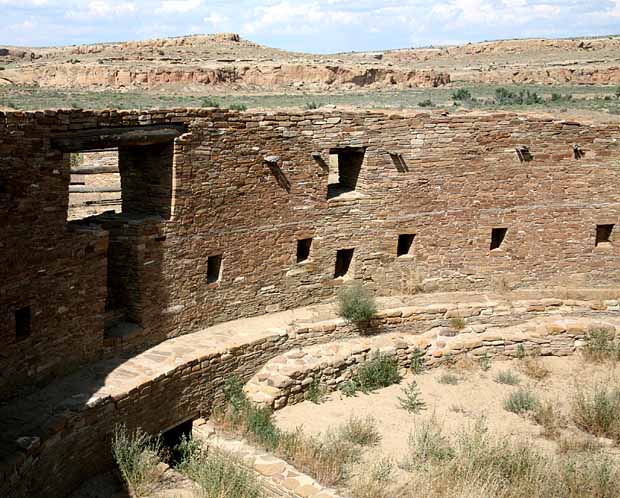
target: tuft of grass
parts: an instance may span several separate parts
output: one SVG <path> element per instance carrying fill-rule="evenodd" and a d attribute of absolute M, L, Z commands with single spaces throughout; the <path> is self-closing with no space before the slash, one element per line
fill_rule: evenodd
<path fill-rule="evenodd" d="M 372 416 L 368 416 L 365 418 L 359 418 L 352 416 L 346 423 L 340 426 L 338 434 L 340 439 L 344 440 L 356 445 L 363 446 L 373 446 L 379 443 L 381 436 L 377 428 L 376 420 Z"/>
<path fill-rule="evenodd" d="M 428 99 L 418 102 L 418 106 L 421 107 L 433 107 L 433 104 L 431 100 L 429 99 Z"/>
<path fill-rule="evenodd" d="M 256 476 L 248 470 L 244 468 L 238 459 L 228 454 L 205 450 L 200 443 L 193 439 L 183 438 L 175 450 L 182 456 L 177 466 L 178 470 L 196 483 L 202 490 L 201 496 L 205 498 L 261 498 L 263 495 Z"/>
<path fill-rule="evenodd" d="M 566 426 L 566 422 L 565 418 L 558 407 L 552 402 L 547 400 L 536 404 L 532 413 L 532 418 L 537 424 L 541 425 L 543 429 L 541 435 L 550 439 L 557 439 L 560 435 L 560 429 Z"/>
<path fill-rule="evenodd" d="M 524 345 L 521 343 L 517 345 L 516 351 L 516 355 L 517 359 L 523 359 L 526 357 L 526 353 Z"/>
<path fill-rule="evenodd" d="M 366 322 L 372 318 L 377 312 L 377 306 L 375 298 L 373 294 L 358 282 L 354 282 L 341 290 L 338 295 L 338 315 L 348 321 L 354 323 Z"/>
<path fill-rule="evenodd" d="M 600 362 L 608 360 L 616 361 L 620 360 L 620 341 L 616 340 L 615 336 L 615 332 L 604 329 L 599 329 L 591 331 L 587 334 L 585 340 L 586 344 L 583 353 L 585 359 L 594 362 Z"/>
<path fill-rule="evenodd" d="M 352 495 L 356 498 L 394 498 L 393 492 L 387 484 L 392 480 L 394 466 L 394 462 L 388 458 L 383 458 L 375 462 L 369 462 L 360 467 L 357 471 L 355 476 L 349 483 L 349 488 Z"/>
<path fill-rule="evenodd" d="M 305 393 L 305 399 L 310 401 L 316 404 L 320 404 L 323 400 L 325 396 L 326 392 L 325 388 L 319 382 L 318 378 L 315 378 L 309 386 Z"/>
<path fill-rule="evenodd" d="M 228 106 L 228 109 L 242 112 L 247 110 L 247 106 L 245 104 L 239 103 L 233 103 Z"/>
<path fill-rule="evenodd" d="M 410 384 L 402 388 L 402 398 L 400 395 L 398 398 L 401 407 L 411 413 L 417 414 L 418 413 L 426 408 L 426 403 L 422 400 L 420 391 L 415 380 L 412 380 Z"/>
<path fill-rule="evenodd" d="M 528 389 L 522 388 L 510 394 L 504 401 L 503 405 L 505 410 L 518 414 L 534 411 L 537 407 L 539 403 L 538 398 Z"/>
<path fill-rule="evenodd" d="M 425 351 L 417 347 L 412 351 L 412 357 L 410 367 L 412 373 L 417 374 L 421 374 L 425 369 Z"/>
<path fill-rule="evenodd" d="M 304 108 L 307 110 L 314 110 L 320 108 L 322 104 L 314 101 L 310 101 L 305 103 Z"/>
<path fill-rule="evenodd" d="M 620 443 L 620 388 L 616 386 L 597 385 L 588 391 L 580 389 L 577 393 L 572 401 L 571 408 L 571 417 L 574 423 L 581 429 L 596 436 L 601 436 L 613 439 L 616 443 Z"/>
<path fill-rule="evenodd" d="M 137 497 L 147 496 L 156 482 L 158 475 L 157 467 L 161 460 L 162 449 L 160 440 L 148 435 L 140 430 L 130 433 L 124 425 L 117 425 L 112 436 L 112 453 L 121 475 L 131 493 Z"/>
<path fill-rule="evenodd" d="M 446 461 L 454 457 L 454 449 L 451 447 L 450 442 L 443 434 L 442 429 L 435 419 L 433 418 L 427 421 L 423 421 L 415 427 L 409 438 L 408 443 L 409 449 L 407 459 L 404 463 L 405 468 L 413 468 L 430 463 L 438 463 Z"/>
<path fill-rule="evenodd" d="M 501 384 L 514 386 L 520 384 L 520 378 L 516 373 L 511 370 L 505 370 L 507 371 L 502 371 L 497 374 L 494 380 L 498 383 Z"/>
<path fill-rule="evenodd" d="M 465 322 L 464 318 L 460 317 L 453 317 L 449 319 L 449 325 L 452 329 L 459 330 L 463 330 L 465 327 Z"/>
<path fill-rule="evenodd" d="M 440 384 L 452 385 L 456 385 L 460 382 L 460 378 L 456 375 L 452 373 L 448 372 L 444 372 L 437 380 Z"/>
<path fill-rule="evenodd" d="M 472 96 L 470 91 L 469 90 L 464 88 L 461 88 L 457 90 L 451 96 L 454 101 L 467 102 L 471 101 L 472 100 Z"/>
<path fill-rule="evenodd" d="M 492 365 L 492 357 L 487 353 L 485 353 L 479 360 L 479 364 L 481 369 L 486 372 L 487 371 L 491 369 Z"/>

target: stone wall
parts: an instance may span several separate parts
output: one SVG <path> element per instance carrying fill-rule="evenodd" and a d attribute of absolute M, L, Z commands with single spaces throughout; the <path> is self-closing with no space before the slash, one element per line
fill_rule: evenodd
<path fill-rule="evenodd" d="M 349 279 L 359 279 L 380 294 L 404 294 L 419 291 L 531 288 L 550 286 L 616 287 L 620 278 L 617 228 L 596 246 L 596 226 L 615 224 L 620 212 L 616 180 L 620 166 L 620 127 L 614 125 L 589 126 L 511 114 L 423 114 L 404 116 L 362 112 L 241 113 L 211 109 L 177 110 L 149 112 L 83 111 L 12 112 L 0 114 L 0 208 L 4 215 L 0 247 L 4 261 L 0 291 L 0 397 L 78 364 L 124 348 L 139 348 L 222 321 L 321 302 Z M 142 129 L 165 124 L 183 125 L 187 132 L 168 141 L 165 149 L 174 152 L 165 163 L 149 162 L 142 171 L 132 159 L 120 164 L 125 213 L 67 223 L 69 170 L 66 151 L 58 144 L 80 134 L 127 128 Z M 351 149 L 366 151 L 355 188 L 328 188 L 330 153 Z M 31 306 L 31 335 L 16 341 L 15 311 Z M 333 278 L 339 249 L 354 249 L 350 272 L 343 278 Z M 297 239 L 313 238 L 308 260 L 297 262 Z M 399 234 L 416 235 L 407 254 L 396 254 Z M 508 228 L 500 248 L 490 250 L 492 228 Z M 221 258 L 221 271 L 215 280 L 208 278 L 209 259 Z M 119 300 L 114 282 L 131 282 Z M 149 186 L 141 190 L 131 178 L 147 178 Z M 110 309 L 113 301 L 132 301 Z"/>

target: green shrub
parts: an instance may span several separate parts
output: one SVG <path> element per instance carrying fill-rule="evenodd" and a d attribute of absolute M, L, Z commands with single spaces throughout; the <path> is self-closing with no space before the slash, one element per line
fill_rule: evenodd
<path fill-rule="evenodd" d="M 505 88 L 502 87 L 495 90 L 495 103 L 498 105 L 527 105 L 540 104 L 544 102 L 542 98 L 535 92 L 531 92 L 528 90 L 521 90 L 518 92 L 512 92 Z"/>
<path fill-rule="evenodd" d="M 520 414 L 534 410 L 538 405 L 538 401 L 535 395 L 529 389 L 522 388 L 510 394 L 504 402 L 504 409 L 513 413 Z"/>
<path fill-rule="evenodd" d="M 522 359 L 526 357 L 526 353 L 524 345 L 521 343 L 517 345 L 516 352 L 516 358 L 518 359 Z"/>
<path fill-rule="evenodd" d="M 325 395 L 325 388 L 321 385 L 318 378 L 313 380 L 306 391 L 305 395 L 305 399 L 310 401 L 318 405 L 323 399 Z"/>
<path fill-rule="evenodd" d="M 410 434 L 408 442 L 409 450 L 405 467 L 413 468 L 428 463 L 440 463 L 451 459 L 454 455 L 454 451 L 450 444 L 449 440 L 443 435 L 441 428 L 433 418 L 429 421 L 423 421 L 419 424 L 415 426 L 414 431 Z"/>
<path fill-rule="evenodd" d="M 555 439 L 560 435 L 560 430 L 565 424 L 565 419 L 558 407 L 552 401 L 544 401 L 536 404 L 532 413 L 532 418 L 535 422 L 543 427 L 542 435 L 548 438 Z"/>
<path fill-rule="evenodd" d="M 338 438 L 360 446 L 373 446 L 379 443 L 381 436 L 377 428 L 375 419 L 371 416 L 367 416 L 366 418 L 359 418 L 352 416 L 346 423 L 339 427 Z"/>
<path fill-rule="evenodd" d="M 616 97 L 616 98 L 620 99 L 620 87 L 617 87 L 614 94 Z"/>
<path fill-rule="evenodd" d="M 321 104 L 314 101 L 309 101 L 311 102 L 306 102 L 305 107 L 306 110 L 313 110 L 317 109 L 321 107 Z"/>
<path fill-rule="evenodd" d="M 598 362 L 609 360 L 620 360 L 620 341 L 615 340 L 615 332 L 604 329 L 598 329 L 590 332 L 586 335 L 585 340 L 586 344 L 584 350 L 584 354 L 585 358 L 591 361 Z"/>
<path fill-rule="evenodd" d="M 481 358 L 480 356 L 479 363 L 480 367 L 483 371 L 487 371 L 491 369 L 492 365 L 492 357 L 487 353 L 485 353 Z"/>
<path fill-rule="evenodd" d="M 202 492 L 201 497 L 208 498 L 259 498 L 263 496 L 256 477 L 231 455 L 206 451 L 196 440 L 183 438 L 176 451 L 184 457 L 177 466 L 178 470 L 192 480 L 200 487 Z"/>
<path fill-rule="evenodd" d="M 245 104 L 239 103 L 234 103 L 232 104 L 231 104 L 227 107 L 231 110 L 240 111 L 245 111 L 247 110 L 247 106 Z"/>
<path fill-rule="evenodd" d="M 443 372 L 437 380 L 440 384 L 452 385 L 456 385 L 460 382 L 460 378 L 456 375 L 452 373 L 448 372 Z"/>
<path fill-rule="evenodd" d="M 465 327 L 465 322 L 464 318 L 460 317 L 453 317 L 449 319 L 449 325 L 452 329 L 457 330 L 463 330 Z"/>
<path fill-rule="evenodd" d="M 514 372 L 510 370 L 502 371 L 497 374 L 494 380 L 498 383 L 508 385 L 516 385 L 520 383 L 520 379 L 518 375 Z"/>
<path fill-rule="evenodd" d="M 430 99 L 426 99 L 426 100 L 418 102 L 418 106 L 421 107 L 433 107 L 433 104 L 431 100 Z"/>
<path fill-rule="evenodd" d="M 112 439 L 112 450 L 114 458 L 123 479 L 132 493 L 138 497 L 147 495 L 157 479 L 157 466 L 161 459 L 161 444 L 159 438 L 154 438 L 139 430 L 130 434 L 125 425 L 120 425 L 115 428 Z"/>
<path fill-rule="evenodd" d="M 377 389 L 389 386 L 400 382 L 401 378 L 398 372 L 398 365 L 397 360 L 393 357 L 382 354 L 364 363 L 358 368 L 354 377 L 361 391 L 367 393 Z"/>
<path fill-rule="evenodd" d="M 472 96 L 470 91 L 468 89 L 460 88 L 452 94 L 452 98 L 454 101 L 467 102 L 472 100 Z"/>
<path fill-rule="evenodd" d="M 425 358 L 426 352 L 419 348 L 415 347 L 412 353 L 412 357 L 410 367 L 411 371 L 415 374 L 420 374 L 424 372 L 425 366 Z"/>
<path fill-rule="evenodd" d="M 426 408 L 426 404 L 421 398 L 421 393 L 418 388 L 417 383 L 413 379 L 408 386 L 402 388 L 402 392 L 403 396 L 398 398 L 401 407 L 411 413 L 418 413 Z"/>
<path fill-rule="evenodd" d="M 359 388 L 357 384 L 354 380 L 349 380 L 340 384 L 339 389 L 344 396 L 349 397 L 354 396 L 358 393 Z"/>
<path fill-rule="evenodd" d="M 615 386 L 610 386 L 596 385 L 593 389 L 588 392 L 579 390 L 572 402 L 571 409 L 572 419 L 577 426 L 583 430 L 594 435 L 608 437 L 620 443 L 620 388 Z"/>
<path fill-rule="evenodd" d="M 209 97 L 206 97 L 201 100 L 201 105 L 202 107 L 213 108 L 219 108 L 220 106 L 219 102 Z"/>
<path fill-rule="evenodd" d="M 338 312 L 340 316 L 348 321 L 353 323 L 366 322 L 372 318 L 377 313 L 377 305 L 373 294 L 362 286 L 358 281 L 345 287 L 339 292 L 338 299 Z"/>

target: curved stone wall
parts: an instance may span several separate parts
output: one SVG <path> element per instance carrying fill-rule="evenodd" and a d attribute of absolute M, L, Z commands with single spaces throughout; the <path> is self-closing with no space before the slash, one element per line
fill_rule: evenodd
<path fill-rule="evenodd" d="M 264 318 L 258 317 L 220 325 L 165 341 L 133 357 L 101 361 L 71 376 L 61 379 L 34 393 L 0 407 L 1 426 L 0 495 L 34 498 L 65 495 L 87 478 L 107 468 L 111 464 L 110 436 L 116 424 L 124 423 L 131 429 L 138 427 L 153 433 L 164 431 L 189 419 L 208 416 L 213 405 L 222 399 L 221 388 L 226 377 L 235 374 L 245 381 L 253 377 L 266 362 L 287 351 L 359 336 L 359 330 L 340 319 L 295 324 L 272 328 Z M 551 317 L 591 314 L 591 320 L 607 321 L 616 314 L 617 301 L 578 301 L 573 299 L 499 300 L 474 301 L 466 295 L 444 295 L 445 302 L 424 302 L 425 296 L 420 296 L 418 305 L 383 310 L 378 313 L 373 328 L 377 332 L 396 333 L 407 342 L 428 341 L 426 333 L 439 339 L 437 327 L 448 325 L 451 316 L 465 316 L 467 334 L 458 335 L 443 346 L 437 339 L 429 350 L 430 361 L 449 350 L 455 353 L 475 345 L 480 353 L 498 348 L 505 354 L 511 346 L 492 335 L 496 324 L 522 322 L 525 317 Z M 573 348 L 575 335 L 583 334 L 584 328 L 576 329 L 564 325 L 557 329 L 560 340 L 568 339 L 564 347 Z M 538 341 L 546 355 L 555 351 L 555 339 L 546 346 L 544 337 Z M 381 340 L 382 336 L 362 340 Z"/>

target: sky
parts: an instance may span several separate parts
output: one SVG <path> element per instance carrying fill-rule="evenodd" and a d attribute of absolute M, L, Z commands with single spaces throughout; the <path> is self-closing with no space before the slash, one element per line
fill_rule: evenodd
<path fill-rule="evenodd" d="M 620 33 L 620 0 L 290 0 L 85 0 L 0 0 L 0 45 L 47 46 L 144 39 L 204 33 L 233 32 L 258 43 L 289 50 L 322 53 L 387 49 L 473 42 L 486 40 L 531 37 L 566 37 Z"/>

